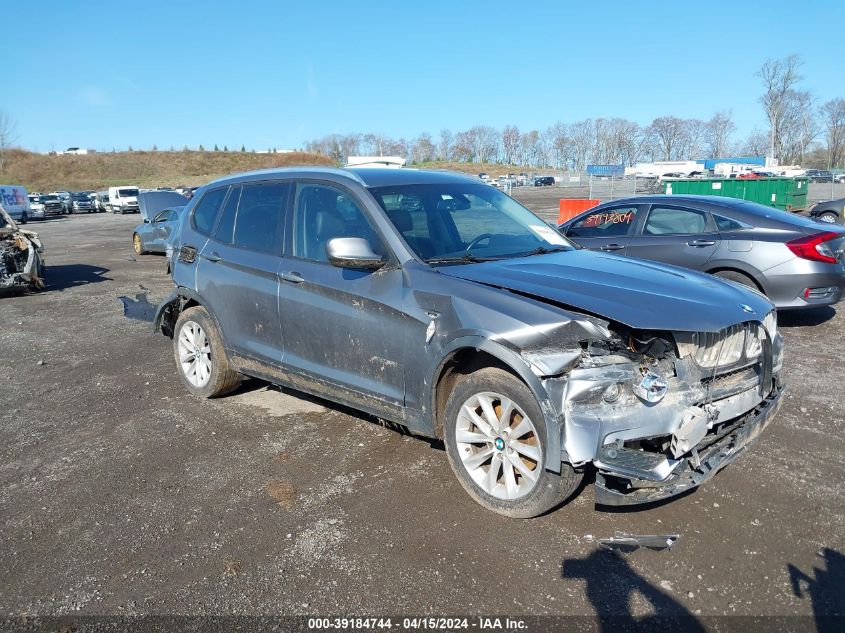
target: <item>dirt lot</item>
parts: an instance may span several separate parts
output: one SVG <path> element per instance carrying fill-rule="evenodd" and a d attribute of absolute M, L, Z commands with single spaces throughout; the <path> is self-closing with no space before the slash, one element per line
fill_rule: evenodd
<path fill-rule="evenodd" d="M 0 299 L 0 614 L 397 614 L 569 614 L 820 615 L 845 612 L 845 455 L 842 352 L 845 343 L 845 310 L 781 316 L 787 347 L 785 377 L 790 389 L 781 412 L 754 450 L 698 491 L 650 509 L 611 512 L 595 510 L 590 483 L 574 502 L 542 518 L 524 521 L 506 519 L 483 510 L 462 491 L 440 446 L 393 431 L 364 416 L 251 380 L 234 396 L 204 402 L 188 395 L 176 376 L 170 341 L 141 322 L 125 318 L 119 297 L 148 288 L 153 303 L 166 295 L 170 286 L 163 256 L 132 257 L 130 234 L 138 216 L 84 215 L 30 224 L 41 233 L 47 251 L 49 286 L 43 293 Z M 680 533 L 682 538 L 671 552 L 638 551 L 623 557 L 598 551 L 595 539 L 616 533 Z"/>

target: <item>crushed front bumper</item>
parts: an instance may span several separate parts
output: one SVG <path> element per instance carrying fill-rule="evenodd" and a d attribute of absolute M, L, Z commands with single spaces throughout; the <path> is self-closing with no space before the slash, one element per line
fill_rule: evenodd
<path fill-rule="evenodd" d="M 749 447 L 755 443 L 762 431 L 780 407 L 785 387 L 778 384 L 770 395 L 729 427 L 725 435 L 699 452 L 697 456 L 687 456 L 683 465 L 674 469 L 669 477 L 659 482 L 621 476 L 600 471 L 596 474 L 595 501 L 597 505 L 617 506 L 650 503 L 674 496 L 696 487 L 707 481 L 723 468 L 736 459 Z"/>

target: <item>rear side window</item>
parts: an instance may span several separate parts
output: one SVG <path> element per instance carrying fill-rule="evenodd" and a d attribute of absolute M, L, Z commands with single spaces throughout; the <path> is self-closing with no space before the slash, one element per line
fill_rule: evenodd
<path fill-rule="evenodd" d="M 719 231 L 734 231 L 749 227 L 737 221 L 717 215 L 712 215 L 715 221 Z"/>
<path fill-rule="evenodd" d="M 196 230 L 206 235 L 211 233 L 217 213 L 223 201 L 228 188 L 224 187 L 206 192 L 193 211 L 193 224 Z"/>
<path fill-rule="evenodd" d="M 239 197 L 232 241 L 234 246 L 258 252 L 277 254 L 281 252 L 281 229 L 284 224 L 284 214 L 290 185 L 286 183 L 268 183 L 243 186 Z"/>
<path fill-rule="evenodd" d="M 627 206 L 608 209 L 589 214 L 577 222 L 573 223 L 567 231 L 566 235 L 570 237 L 588 237 L 592 238 L 603 237 L 616 237 L 628 235 L 631 231 L 636 219 L 639 207 L 633 206 Z"/>
<path fill-rule="evenodd" d="M 707 216 L 704 212 L 688 209 L 662 207 L 654 206 L 650 213 L 643 232 L 646 235 L 695 234 L 707 232 L 709 230 Z"/>
<path fill-rule="evenodd" d="M 232 187 L 222 212 L 213 236 L 215 240 L 228 244 L 232 244 L 236 216 L 242 188 L 239 186 Z"/>

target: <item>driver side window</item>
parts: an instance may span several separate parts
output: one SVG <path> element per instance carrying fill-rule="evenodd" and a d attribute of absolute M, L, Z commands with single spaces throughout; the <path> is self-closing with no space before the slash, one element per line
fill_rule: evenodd
<path fill-rule="evenodd" d="M 302 184 L 298 186 L 294 213 L 293 242 L 293 256 L 320 262 L 329 262 L 325 247 L 331 239 L 342 237 L 357 237 L 366 239 L 375 253 L 384 255 L 384 250 L 377 234 L 356 202 L 345 192 L 332 186 L 313 184 Z"/>

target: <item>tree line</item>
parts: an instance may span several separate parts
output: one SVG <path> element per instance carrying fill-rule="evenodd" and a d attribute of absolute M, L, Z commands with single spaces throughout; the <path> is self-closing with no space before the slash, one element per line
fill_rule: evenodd
<path fill-rule="evenodd" d="M 631 166 L 638 162 L 714 158 L 736 155 L 774 155 L 783 164 L 809 164 L 826 167 L 841 166 L 845 157 L 845 100 L 839 97 L 819 105 L 809 91 L 801 89 L 800 57 L 794 55 L 781 59 L 768 59 L 756 74 L 764 88 L 760 100 L 768 126 L 768 131 L 755 129 L 744 139 L 735 139 L 736 128 L 730 110 L 717 111 L 708 120 L 680 118 L 672 115 L 660 116 L 645 125 L 623 118 L 590 118 L 572 123 L 558 122 L 542 130 L 521 130 L 514 124 L 501 129 L 479 124 L 461 132 L 443 128 L 436 138 L 426 131 L 411 139 L 396 138 L 376 133 L 331 134 L 305 143 L 305 150 L 323 154 L 341 164 L 351 155 L 402 156 L 414 164 L 435 161 L 514 164 L 539 168 L 582 170 L 589 164 L 617 164 Z"/>

